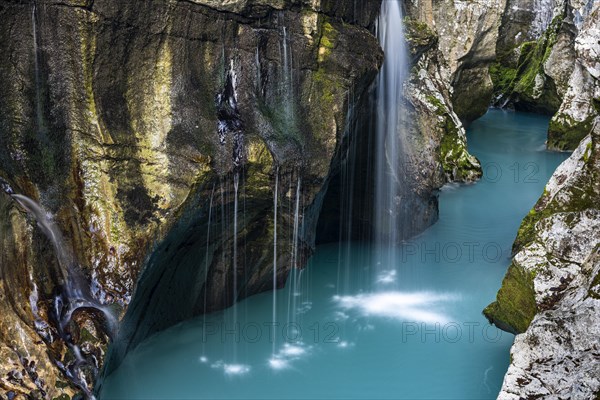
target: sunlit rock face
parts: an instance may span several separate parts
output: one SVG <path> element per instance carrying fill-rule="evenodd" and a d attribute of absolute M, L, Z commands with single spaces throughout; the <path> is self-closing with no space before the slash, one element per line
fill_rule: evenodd
<path fill-rule="evenodd" d="M 449 88 L 454 112 L 459 116 L 462 121 L 467 123 L 483 115 L 492 98 L 493 85 L 488 70 L 491 63 L 495 60 L 498 31 L 505 7 L 506 0 L 461 1 L 443 1 L 415 0 L 406 3 L 409 15 L 414 19 L 424 23 L 439 37 L 440 62 L 436 64 L 440 70 L 444 86 Z"/>
<path fill-rule="evenodd" d="M 573 68 L 574 59 L 573 42 L 576 30 L 573 20 L 574 14 L 569 4 L 562 0 L 545 0 L 537 1 L 508 0 L 502 20 L 497 45 L 497 61 L 490 70 L 495 87 L 494 100 L 495 105 L 505 107 L 513 107 L 519 110 L 531 111 L 552 114 L 556 112 L 567 87 L 567 82 Z"/>
<path fill-rule="evenodd" d="M 598 21 L 597 13 L 598 3 L 593 1 L 509 1 L 503 18 L 497 45 L 497 60 L 490 69 L 494 85 L 494 105 L 554 115 L 548 134 L 548 148 L 562 150 L 573 150 L 590 131 L 592 119 L 599 113 L 593 106 L 598 90 L 594 83 L 593 66 L 588 70 L 595 43 L 594 38 L 598 37 L 597 27 Z"/>
<path fill-rule="evenodd" d="M 574 49 L 576 56 L 573 71 L 568 81 L 568 87 L 559 110 L 551 122 L 548 138 L 548 146 L 557 149 L 574 149 L 592 128 L 596 116 L 600 115 L 600 66 L 598 54 L 600 54 L 600 5 L 596 1 L 581 24 L 580 30 L 575 40 Z"/>
<path fill-rule="evenodd" d="M 600 216 L 598 124 L 598 74 L 599 6 L 597 2 L 561 2 L 545 4 L 544 25 L 527 22 L 536 28 L 528 38 L 516 37 L 512 42 L 520 70 L 515 76 L 503 63 L 510 58 L 500 59 L 495 71 L 501 89 L 505 83 L 514 92 L 508 100 L 517 108 L 554 111 L 557 103 L 560 107 L 550 123 L 547 146 L 556 149 L 576 149 L 571 157 L 557 169 L 538 202 L 523 221 L 513 247 L 515 255 L 498 293 L 497 300 L 483 311 L 489 320 L 501 328 L 518 334 L 511 352 L 511 362 L 499 398 L 548 397 L 595 398 L 600 393 L 598 339 L 600 311 L 598 297 L 598 260 Z M 515 91 L 532 89 L 535 96 L 529 97 Z M 507 32 L 517 21 L 516 17 L 509 23 L 502 23 Z M 510 42 L 506 37 L 499 42 L 499 49 Z M 547 30 L 536 38 L 541 29 Z"/>
<path fill-rule="evenodd" d="M 375 76 L 383 54 L 370 30 L 380 3 L 238 1 L 226 2 L 120 2 L 106 0 L 92 2 L 1 2 L 0 48 L 7 57 L 0 65 L 0 174 L 18 192 L 39 201 L 55 219 L 99 299 L 124 313 L 146 260 L 157 242 L 162 253 L 153 256 L 140 286 L 141 303 L 154 310 L 138 331 L 137 339 L 197 313 L 226 307 L 238 298 L 272 288 L 273 264 L 279 265 L 277 283 L 281 285 L 293 260 L 301 266 L 313 245 L 315 226 L 328 169 L 346 128 L 348 106 L 358 100 Z M 1 348 L 0 393 L 38 393 L 44 396 L 73 395 L 77 391 L 52 365 L 71 363 L 72 355 L 60 340 L 41 341 L 34 314 L 38 312 L 49 328 L 52 293 L 60 289 L 60 279 L 50 279 L 44 266 L 55 262 L 50 244 L 23 211 L 2 192 L 2 226 L 3 316 Z M 106 337 L 93 315 L 83 314 L 74 321 L 73 333 L 88 358 L 101 366 L 106 348 Z M 278 247 L 274 245 L 274 186 L 278 182 Z M 237 229 L 233 230 L 235 202 L 238 206 Z"/>
<path fill-rule="evenodd" d="M 594 398 L 600 390 L 600 354 L 598 350 L 598 338 L 600 322 L 600 189 L 598 182 L 600 167 L 600 126 L 597 118 L 595 128 L 580 144 L 571 157 L 558 168 L 547 185 L 544 193 L 522 224 L 515 245 L 516 254 L 498 294 L 497 300 L 484 311 L 489 320 L 504 329 L 518 333 L 511 351 L 511 362 L 499 398 L 504 399 L 517 399 L 526 396 L 571 396 L 575 398 Z"/>

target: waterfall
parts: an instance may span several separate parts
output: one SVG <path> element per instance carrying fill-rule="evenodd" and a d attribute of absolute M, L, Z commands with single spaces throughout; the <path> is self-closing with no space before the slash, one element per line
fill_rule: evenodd
<path fill-rule="evenodd" d="M 375 151 L 375 193 L 374 214 L 375 230 L 374 239 L 377 244 L 387 243 L 392 244 L 398 242 L 399 221 L 400 197 L 402 193 L 402 183 L 404 179 L 401 169 L 401 164 L 405 159 L 406 147 L 403 142 L 407 131 L 401 122 L 403 95 L 403 85 L 408 69 L 408 58 L 403 29 L 401 2 L 397 0 L 382 2 L 380 15 L 377 26 L 377 36 L 384 51 L 385 57 L 378 79 L 377 96 L 377 106 L 378 110 L 376 128 Z"/>
<path fill-rule="evenodd" d="M 36 202 L 25 196 L 17 194 L 12 194 L 11 197 L 36 220 L 38 226 L 42 232 L 50 241 L 54 248 L 59 265 L 59 272 L 65 286 L 66 290 L 70 290 L 71 285 L 69 285 L 68 278 L 68 269 L 70 268 L 73 261 L 73 256 L 72 256 L 63 242 L 62 236 L 55 224 L 49 219 L 47 214 Z"/>
<path fill-rule="evenodd" d="M 257 73 L 256 78 L 257 93 L 260 94 L 261 92 L 262 85 L 261 66 L 259 54 L 259 49 L 258 44 L 255 53 L 255 64 Z"/>
<path fill-rule="evenodd" d="M 58 363 L 59 368 L 86 394 L 87 398 L 94 398 L 81 372 L 81 367 L 85 365 L 94 366 L 84 359 L 78 346 L 74 343 L 68 330 L 68 326 L 75 312 L 82 309 L 93 309 L 102 313 L 106 320 L 106 327 L 108 335 L 113 338 L 116 330 L 117 320 L 108 307 L 103 305 L 94 298 L 89 285 L 78 265 L 70 248 L 66 246 L 61 233 L 48 214 L 39 204 L 24 195 L 15 194 L 9 186 L 4 190 L 19 205 L 36 220 L 38 226 L 42 232 L 52 243 L 59 266 L 62 292 L 54 297 L 54 316 L 56 320 L 58 333 L 76 357 L 74 364 L 68 366 Z M 37 286 L 34 282 L 34 290 L 30 297 L 32 312 L 36 315 L 38 295 Z M 45 325 L 36 321 L 36 327 L 43 329 Z"/>
<path fill-rule="evenodd" d="M 297 269 L 298 265 L 298 251 L 299 229 L 299 217 L 300 207 L 301 185 L 301 178 L 299 173 L 297 181 L 295 201 L 294 214 L 293 239 L 292 268 Z"/>
<path fill-rule="evenodd" d="M 290 289 L 288 292 L 288 323 L 292 322 L 295 323 L 297 310 L 296 305 L 296 289 L 298 277 L 298 259 L 299 237 L 299 221 L 300 207 L 301 185 L 301 177 L 299 173 L 296 184 L 295 199 L 293 223 L 292 249 L 291 258 L 291 265 L 289 279 L 289 285 Z"/>
<path fill-rule="evenodd" d="M 273 337 L 273 354 L 275 354 L 275 331 L 276 333 L 275 323 L 277 318 L 276 315 L 277 309 L 276 305 L 277 297 L 277 228 L 278 206 L 278 195 L 279 173 L 279 167 L 276 167 L 275 174 L 274 201 L 274 213 L 273 236 L 273 288 L 272 311 Z"/>
<path fill-rule="evenodd" d="M 279 94 L 281 103 L 280 107 L 286 121 L 286 130 L 285 134 L 289 135 L 293 135 L 297 132 L 295 113 L 295 93 L 293 73 L 293 56 L 292 47 L 290 41 L 290 36 L 286 27 L 282 26 L 280 49 L 280 59 L 281 65 L 280 69 L 281 77 L 281 81 L 279 90 Z M 286 22 L 285 21 L 281 21 L 282 25 Z"/>
<path fill-rule="evenodd" d="M 233 326 L 237 328 L 237 308 L 235 304 L 237 300 L 238 292 L 238 264 L 237 260 L 238 252 L 237 254 L 238 236 L 238 203 L 239 181 L 239 172 L 236 172 L 234 176 L 234 205 L 233 228 L 233 267 L 232 265 L 233 273 L 233 295 L 232 304 L 234 305 L 233 310 Z M 234 342 L 233 346 L 234 352 L 234 361 L 236 358 L 236 346 Z"/>
<path fill-rule="evenodd" d="M 213 183 L 212 189 L 210 197 L 208 218 L 207 227 L 206 249 L 205 258 L 204 285 L 204 291 L 203 314 L 203 326 L 206 326 L 207 302 L 208 296 L 208 274 L 210 265 L 209 261 L 210 249 L 210 232 L 212 216 L 213 200 L 214 199 L 215 187 L 216 185 Z M 204 355 L 204 350 L 206 339 L 205 335 L 206 335 L 205 329 L 203 329 L 203 357 Z"/>

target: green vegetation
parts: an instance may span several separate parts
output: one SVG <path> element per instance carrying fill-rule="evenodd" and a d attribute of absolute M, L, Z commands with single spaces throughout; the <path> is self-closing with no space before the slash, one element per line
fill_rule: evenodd
<path fill-rule="evenodd" d="M 592 115 L 583 121 L 577 121 L 567 115 L 561 116 L 560 120 L 553 118 L 550 123 L 548 133 L 548 147 L 552 149 L 565 150 L 574 150 L 579 144 L 583 138 L 589 134 L 593 126 L 593 123 L 595 116 Z"/>
<path fill-rule="evenodd" d="M 504 96 L 517 97 L 522 101 L 529 102 L 540 108 L 555 112 L 558 108 L 561 102 L 552 83 L 546 81 L 550 78 L 545 75 L 544 65 L 557 41 L 564 17 L 561 15 L 554 18 L 544 35 L 537 40 L 522 43 L 519 48 L 507 51 L 491 66 L 489 71 L 494 85 L 494 91 L 495 97 Z M 516 50 L 519 55 L 517 65 L 509 61 Z M 545 81 L 541 86 L 536 84 L 536 78 L 539 74 Z"/>
<path fill-rule="evenodd" d="M 498 292 L 496 301 L 486 307 L 483 312 L 487 319 L 492 323 L 502 329 L 516 333 L 522 333 L 527 329 L 534 317 L 537 311 L 533 281 L 534 275 L 527 272 L 514 264 L 511 264 Z"/>
<path fill-rule="evenodd" d="M 328 19 L 324 19 L 324 20 L 321 26 L 321 35 L 319 41 L 319 57 L 318 61 L 322 62 L 329 56 L 331 52 L 335 47 L 338 37 L 339 33 L 333 26 Z"/>
<path fill-rule="evenodd" d="M 413 19 L 408 16 L 404 18 L 405 37 L 412 55 L 418 54 L 433 45 L 437 42 L 437 35 L 426 23 Z"/>
<path fill-rule="evenodd" d="M 454 121 L 449 114 L 446 106 L 439 99 L 432 95 L 427 95 L 426 98 L 428 103 L 435 107 L 437 115 L 444 118 L 443 126 L 444 132 L 440 144 L 440 160 L 445 174 L 449 179 L 454 181 L 469 180 L 480 177 L 482 173 L 476 159 L 467 152 L 465 139 L 461 136 L 458 128 Z"/>
<path fill-rule="evenodd" d="M 595 290 L 594 288 L 600 285 L 600 273 L 597 273 L 592 282 L 589 289 L 588 294 L 591 297 L 596 299 L 600 299 L 600 288 Z"/>

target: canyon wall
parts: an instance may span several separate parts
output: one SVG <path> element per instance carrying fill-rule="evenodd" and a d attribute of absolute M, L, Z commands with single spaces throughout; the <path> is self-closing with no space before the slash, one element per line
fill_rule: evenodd
<path fill-rule="evenodd" d="M 600 4 L 584 6 L 584 12 L 579 12 L 576 4 L 567 4 L 569 24 L 577 27 L 578 31 L 568 50 L 561 50 L 556 43 L 551 51 L 562 57 L 572 75 L 566 80 L 562 80 L 560 108 L 550 123 L 548 146 L 558 148 L 576 148 L 572 155 L 555 172 L 537 203 L 523 221 L 513 247 L 514 257 L 498 293 L 497 299 L 483 311 L 489 320 L 501 328 L 517 334 L 511 353 L 511 363 L 498 399 L 517 399 L 525 397 L 542 397 L 597 398 L 600 394 L 600 346 L 598 339 L 600 320 L 600 183 L 600 118 L 597 104 L 600 99 L 598 88 L 600 73 Z M 562 67 L 548 58 L 544 65 L 545 70 Z M 558 25 L 550 25 L 546 34 Z"/>
<path fill-rule="evenodd" d="M 56 255 L 56 242 L 73 254 L 73 269 L 82 274 L 96 302 L 124 320 L 109 357 L 114 369 L 125 354 L 147 336 L 189 317 L 229 306 L 238 299 L 273 288 L 273 271 L 277 268 L 276 286 L 282 286 L 292 265 L 302 267 L 315 246 L 316 232 L 329 186 L 357 138 L 369 136 L 360 121 L 369 108 L 372 83 L 384 57 L 374 35 L 379 1 L 340 2 L 327 0 L 148 1 L 80 0 L 5 1 L 0 2 L 0 48 L 6 56 L 0 63 L 0 187 L 1 264 L 0 395 L 64 399 L 90 391 L 105 361 L 110 335 L 106 319 L 91 307 L 79 307 L 63 328 L 57 318 L 67 285 Z M 422 72 L 412 76 L 414 114 L 420 116 L 410 135 L 422 156 L 410 161 L 419 166 L 412 178 L 427 215 L 414 224 L 420 231 L 437 219 L 436 189 L 449 180 L 472 181 L 480 175 L 478 162 L 467 153 L 463 127 L 452 109 L 450 91 L 436 64 L 437 46 L 414 46 L 425 55 L 414 59 Z M 65 241 L 50 240 L 35 217 L 14 201 L 13 192 L 30 197 L 45 209 L 37 217 L 57 227 Z M 425 108 L 434 119 L 419 114 Z"/>

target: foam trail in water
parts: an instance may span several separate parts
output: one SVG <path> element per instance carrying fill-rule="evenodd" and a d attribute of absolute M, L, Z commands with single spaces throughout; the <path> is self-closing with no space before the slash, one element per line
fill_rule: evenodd
<path fill-rule="evenodd" d="M 233 375 L 243 375 L 249 373 L 252 368 L 248 365 L 233 363 L 229 364 L 222 361 L 217 362 L 212 364 L 211 367 L 217 369 L 222 369 L 225 375 L 235 376 Z"/>
<path fill-rule="evenodd" d="M 312 347 L 306 345 L 301 342 L 296 343 L 285 343 L 281 349 L 276 353 L 275 352 L 268 361 L 268 365 L 271 369 L 276 370 L 281 370 L 286 369 L 291 367 L 292 362 L 298 360 L 303 357 L 307 356 Z"/>
<path fill-rule="evenodd" d="M 333 301 L 341 308 L 345 310 L 355 310 L 366 316 L 376 316 L 410 322 L 438 323 L 442 324 L 450 322 L 449 316 L 444 313 L 444 307 L 447 302 L 459 300 L 460 296 L 449 294 L 439 294 L 427 292 L 383 292 L 372 294 L 360 294 L 352 296 L 334 296 Z"/>

